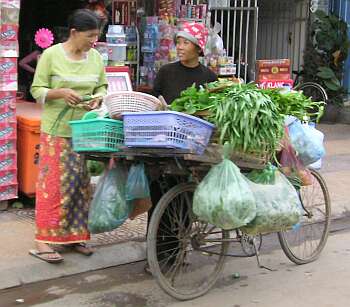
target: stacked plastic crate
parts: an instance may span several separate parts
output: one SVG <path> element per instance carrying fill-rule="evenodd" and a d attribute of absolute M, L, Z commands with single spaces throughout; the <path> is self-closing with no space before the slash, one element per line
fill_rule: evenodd
<path fill-rule="evenodd" d="M 18 31 L 20 4 L 20 0 L 0 0 L 0 202 L 10 199 L 16 198 L 18 193 L 17 176 L 16 129 L 16 111 L 17 73 L 18 41 Z"/>

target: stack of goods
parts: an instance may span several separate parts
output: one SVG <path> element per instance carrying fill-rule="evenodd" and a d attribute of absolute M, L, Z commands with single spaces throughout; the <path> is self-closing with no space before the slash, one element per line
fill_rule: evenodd
<path fill-rule="evenodd" d="M 108 59 L 112 66 L 116 65 L 121 64 L 126 60 L 126 46 L 127 48 L 126 39 L 126 35 L 125 35 L 123 26 L 117 25 L 110 25 L 108 29 L 108 34 L 107 32 L 106 37 L 108 48 Z"/>
<path fill-rule="evenodd" d="M 18 26 L 19 18 L 20 0 L 0 0 L 0 201 L 15 198 L 17 195 L 17 165 L 16 142 L 16 116 L 15 108 L 17 85 L 17 79 L 18 35 Z"/>
<path fill-rule="evenodd" d="M 185 4 L 181 4 L 180 7 L 179 17 L 181 18 L 188 19 L 201 20 L 205 18 L 207 13 L 207 4 L 191 4 L 191 1 L 187 1 L 187 3 Z"/>
<path fill-rule="evenodd" d="M 257 71 L 256 79 L 256 83 L 262 88 L 286 88 L 291 89 L 293 86 L 293 80 L 290 79 L 291 74 L 290 67 L 290 59 L 280 59 L 276 60 L 257 60 L 257 66 L 256 73 Z"/>
<path fill-rule="evenodd" d="M 144 28 L 143 35 L 143 40 L 141 49 L 143 56 L 143 65 L 140 69 L 140 85 L 144 85 L 152 87 L 154 80 L 156 76 L 156 71 L 155 67 L 156 55 L 158 49 L 159 43 L 159 32 L 158 17 L 146 17 L 146 24 Z"/>
<path fill-rule="evenodd" d="M 160 0 L 158 4 L 158 16 L 160 16 L 162 20 L 163 19 L 168 19 L 169 21 L 173 20 L 176 15 L 176 10 L 177 4 L 175 0 Z"/>

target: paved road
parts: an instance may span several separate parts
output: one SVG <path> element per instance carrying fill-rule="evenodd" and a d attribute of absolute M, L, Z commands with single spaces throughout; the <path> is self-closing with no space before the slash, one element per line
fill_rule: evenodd
<path fill-rule="evenodd" d="M 350 294 L 349 290 L 350 270 L 350 218 L 343 218 L 333 222 L 331 235 L 322 255 L 318 261 L 304 266 L 297 266 L 289 262 L 280 249 L 275 234 L 264 238 L 262 260 L 267 266 L 277 269 L 274 273 L 258 268 L 254 258 L 228 260 L 223 273 L 215 288 L 201 298 L 187 302 L 178 302 L 161 291 L 151 276 L 144 273 L 144 262 L 136 263 L 39 283 L 32 284 L 0 292 L 0 307 L 19 306 L 62 307 L 78 307 L 82 306 L 101 307 L 163 307 L 167 306 L 180 307 L 192 306 L 209 307 L 215 306 L 220 307 L 269 307 L 276 306 L 293 307 L 297 306 L 304 307 L 344 307 L 349 306 Z M 240 278 L 232 278 L 235 272 L 240 272 Z M 15 302 L 19 299 L 23 299 L 24 303 Z"/>

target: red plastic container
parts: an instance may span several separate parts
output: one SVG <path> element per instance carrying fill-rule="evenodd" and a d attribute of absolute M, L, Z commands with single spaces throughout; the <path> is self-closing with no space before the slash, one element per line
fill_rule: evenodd
<path fill-rule="evenodd" d="M 18 162 L 18 176 L 19 190 L 29 196 L 35 196 L 36 184 L 38 173 L 39 152 L 40 146 L 40 131 L 42 107 L 40 104 L 27 102 L 21 102 L 16 104 L 17 112 L 18 134 L 17 144 Z"/>

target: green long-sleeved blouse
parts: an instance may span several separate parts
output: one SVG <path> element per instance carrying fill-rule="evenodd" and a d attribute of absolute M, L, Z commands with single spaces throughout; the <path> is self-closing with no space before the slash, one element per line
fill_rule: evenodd
<path fill-rule="evenodd" d="M 100 93 L 105 94 L 107 90 L 107 81 L 102 58 L 96 50 L 92 49 L 87 52 L 85 59 L 76 61 L 69 58 L 61 44 L 57 44 L 45 50 L 39 59 L 31 89 L 32 96 L 40 103 L 44 103 L 41 124 L 41 131 L 61 137 L 71 137 L 71 130 L 69 126 L 69 121 L 80 119 L 87 111 L 80 108 L 70 108 L 66 115 L 57 124 L 56 121 L 62 111 L 67 105 L 64 99 L 46 100 L 47 93 L 50 89 L 69 88 L 75 91 L 82 96 Z"/>

